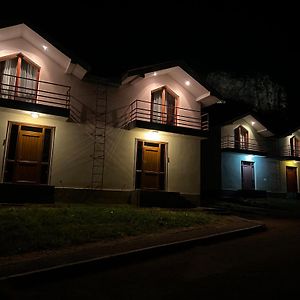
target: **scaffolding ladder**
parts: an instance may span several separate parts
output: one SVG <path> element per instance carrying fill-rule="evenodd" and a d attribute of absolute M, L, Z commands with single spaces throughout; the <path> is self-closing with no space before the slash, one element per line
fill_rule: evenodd
<path fill-rule="evenodd" d="M 94 130 L 93 134 L 94 138 L 94 144 L 92 158 L 92 166 L 91 187 L 94 189 L 103 189 L 104 173 L 105 151 L 106 125 L 107 119 L 107 103 L 108 93 L 106 85 L 98 84 L 96 94 L 96 101 L 94 123 Z"/>

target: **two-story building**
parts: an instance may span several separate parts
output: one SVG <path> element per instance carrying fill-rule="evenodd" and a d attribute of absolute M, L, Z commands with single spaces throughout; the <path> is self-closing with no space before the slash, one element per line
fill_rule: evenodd
<path fill-rule="evenodd" d="M 297 153 L 297 130 L 291 134 L 280 137 L 269 130 L 262 119 L 255 112 L 250 112 L 248 107 L 239 106 L 235 103 L 234 105 L 230 104 L 218 104 L 210 109 L 212 119 L 209 137 L 202 145 L 202 171 L 204 180 L 201 182 L 203 193 L 207 199 L 214 197 L 237 197 L 242 196 L 249 197 L 268 196 L 266 195 L 279 196 L 290 196 L 295 197 L 299 190 L 299 183 Z"/>
<path fill-rule="evenodd" d="M 89 77 L 86 68 L 75 62 L 51 43 L 24 24 L 0 29 L 0 138 L 3 142 L 0 152 L 1 184 L 1 202 L 32 201 L 30 200 L 50 201 L 55 189 L 59 195 L 68 194 L 74 196 L 74 191 L 82 195 L 90 190 L 129 192 L 137 190 L 172 192 L 185 196 L 195 202 L 199 202 L 201 176 L 200 171 L 200 146 L 208 131 L 208 116 L 202 113 L 202 107 L 214 104 L 217 100 L 188 67 L 182 64 L 169 63 L 129 71 L 119 83 L 110 83 L 95 77 Z"/>
<path fill-rule="evenodd" d="M 282 180 L 282 186 L 291 198 L 295 193 L 299 193 L 300 183 L 300 175 L 299 171 L 300 165 L 300 132 L 299 128 L 296 128 L 284 135 L 281 135 L 278 139 L 278 152 L 281 160 L 280 167 L 280 173 Z"/>

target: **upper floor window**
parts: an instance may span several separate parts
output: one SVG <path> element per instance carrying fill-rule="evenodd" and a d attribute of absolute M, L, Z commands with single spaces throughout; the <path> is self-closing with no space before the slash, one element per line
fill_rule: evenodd
<path fill-rule="evenodd" d="M 177 112 L 176 109 L 178 98 L 178 96 L 173 92 L 171 90 L 164 86 L 164 87 L 158 89 L 151 92 L 151 120 L 152 122 L 165 124 L 172 125 L 176 125 L 176 116 Z"/>
<path fill-rule="evenodd" d="M 291 148 L 290 155 L 293 156 L 300 156 L 300 144 L 298 139 L 294 136 L 291 138 L 290 139 L 290 150 Z"/>
<path fill-rule="evenodd" d="M 241 125 L 234 129 L 234 140 L 235 148 L 240 149 L 248 149 L 249 143 L 249 138 L 248 131 Z"/>
<path fill-rule="evenodd" d="M 8 99 L 12 99 L 32 102 L 36 99 L 40 69 L 39 67 L 19 53 L 18 55 L 9 57 L 0 61 L 0 92 L 1 98 Z"/>

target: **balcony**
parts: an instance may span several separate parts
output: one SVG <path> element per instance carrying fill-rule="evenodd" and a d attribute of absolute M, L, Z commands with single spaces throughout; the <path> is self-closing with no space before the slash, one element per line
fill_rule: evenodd
<path fill-rule="evenodd" d="M 69 117 L 70 107 L 70 86 L 61 85 L 49 82 L 24 78 L 11 75 L 3 74 L 7 79 L 8 77 L 7 83 L 0 83 L 0 107 L 3 107 L 36 112 L 48 114 L 65 117 Z"/>
<path fill-rule="evenodd" d="M 234 137 L 235 136 L 225 136 L 221 138 L 221 149 L 225 151 L 239 152 L 252 154 L 265 155 L 268 151 L 268 150 L 267 146 L 258 142 L 257 140 L 253 139 L 249 139 L 246 141 L 236 141 Z"/>
<path fill-rule="evenodd" d="M 128 129 L 131 129 L 136 127 L 170 132 L 197 136 L 201 136 L 208 132 L 209 126 L 208 114 L 201 114 L 201 110 L 195 110 L 179 107 L 172 107 L 160 104 L 155 104 L 155 109 L 153 109 L 151 101 L 134 100 L 126 110 L 120 122 L 120 127 Z"/>
<path fill-rule="evenodd" d="M 283 157 L 285 159 L 296 160 L 300 160 L 300 147 L 293 147 L 293 148 L 289 145 L 283 148 L 282 147 L 281 153 L 281 157 Z"/>

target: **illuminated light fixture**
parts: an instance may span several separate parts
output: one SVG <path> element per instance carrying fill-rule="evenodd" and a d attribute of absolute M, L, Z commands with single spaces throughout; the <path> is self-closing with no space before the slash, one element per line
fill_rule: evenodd
<path fill-rule="evenodd" d="M 149 131 L 145 133 L 145 138 L 148 140 L 154 141 L 158 141 L 160 136 L 158 131 Z"/>
<path fill-rule="evenodd" d="M 246 155 L 245 160 L 248 161 L 253 161 L 253 155 L 249 154 L 251 155 Z"/>
<path fill-rule="evenodd" d="M 185 85 L 190 86 L 190 81 L 186 80 L 188 81 L 185 81 Z"/>
<path fill-rule="evenodd" d="M 251 122 L 252 126 L 256 123 L 254 121 Z"/>
<path fill-rule="evenodd" d="M 36 112 L 32 112 L 31 115 L 32 118 L 37 119 L 39 116 L 40 115 Z"/>
<path fill-rule="evenodd" d="M 42 45 L 42 46 L 45 52 L 48 48 L 46 45 Z"/>
<path fill-rule="evenodd" d="M 156 76 L 157 76 L 157 72 L 154 72 L 153 75 Z"/>

